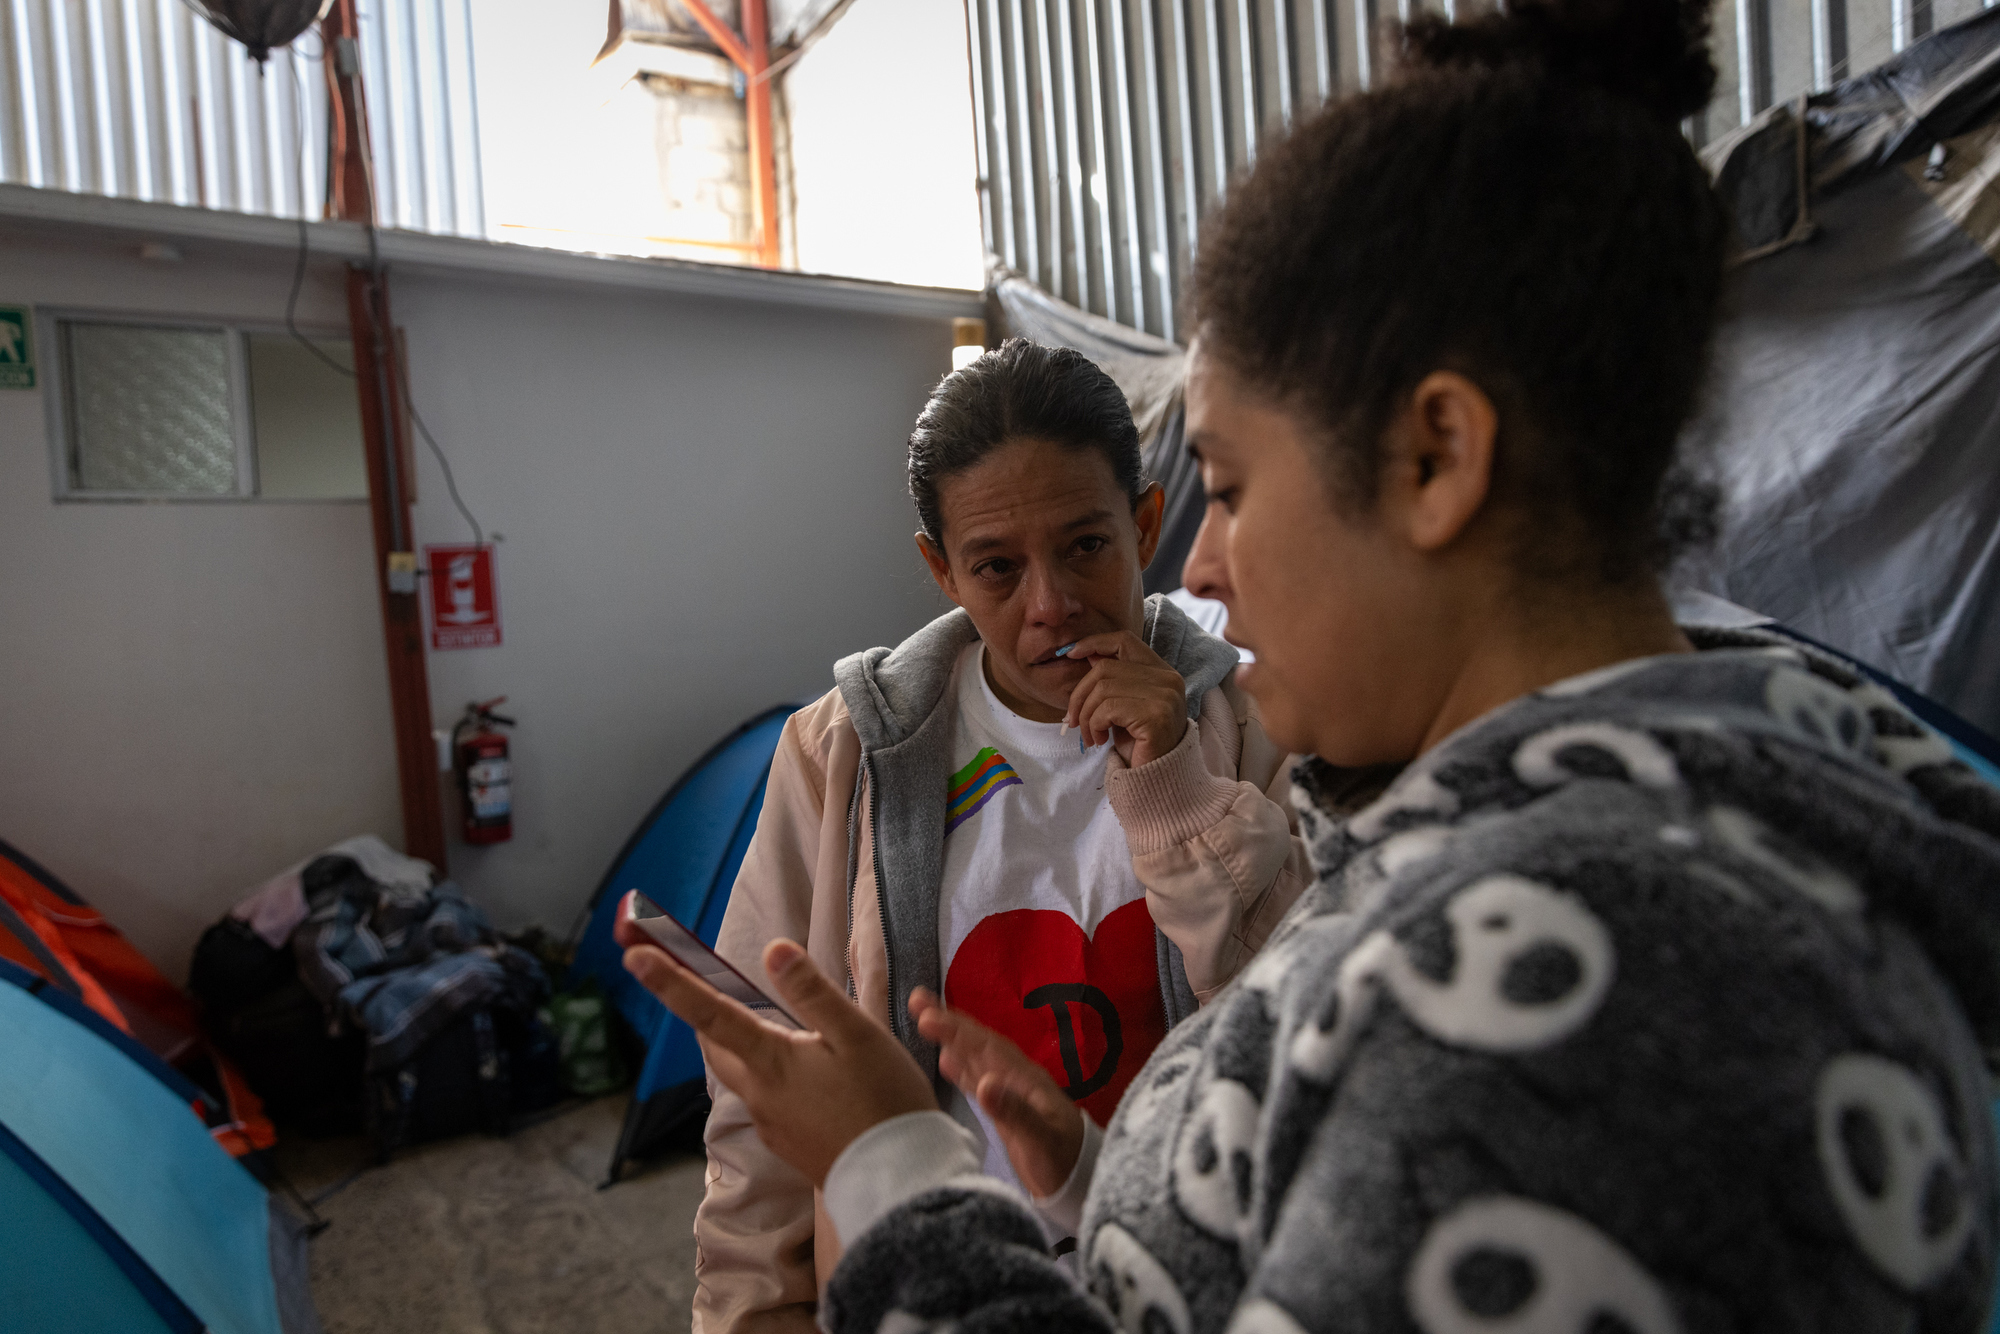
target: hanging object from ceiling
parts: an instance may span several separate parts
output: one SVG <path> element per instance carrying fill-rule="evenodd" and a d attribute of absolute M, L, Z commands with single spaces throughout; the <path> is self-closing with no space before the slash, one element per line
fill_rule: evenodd
<path fill-rule="evenodd" d="M 261 63 L 267 61 L 271 50 L 286 46 L 321 18 L 334 0 L 186 0 L 189 5 L 219 31 L 244 45 L 252 58 Z"/>

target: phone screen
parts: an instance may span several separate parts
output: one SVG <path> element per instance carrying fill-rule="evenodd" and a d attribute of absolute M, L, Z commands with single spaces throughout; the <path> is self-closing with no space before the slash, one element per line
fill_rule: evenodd
<path fill-rule="evenodd" d="M 640 892 L 633 891 L 628 910 L 629 918 L 681 965 L 697 975 L 722 994 L 740 1002 L 765 1019 L 791 1029 L 806 1031 L 804 1026 L 711 949 L 692 932 Z"/>

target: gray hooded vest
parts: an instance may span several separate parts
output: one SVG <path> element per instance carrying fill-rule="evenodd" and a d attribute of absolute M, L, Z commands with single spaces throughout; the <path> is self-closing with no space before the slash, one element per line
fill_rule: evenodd
<path fill-rule="evenodd" d="M 950 687 L 958 653 L 979 637 L 970 616 L 957 608 L 926 626 L 894 649 L 875 647 L 842 659 L 835 665 L 835 679 L 860 741 L 865 782 L 857 783 L 848 821 L 850 921 L 857 887 L 860 805 L 865 790 L 874 837 L 875 872 L 886 939 L 891 1028 L 934 1080 L 938 1078 L 937 1049 L 918 1035 L 907 1013 L 908 997 L 917 986 L 940 992 L 939 901 L 943 873 L 946 805 L 957 716 Z M 1175 605 L 1156 594 L 1146 600 L 1141 638 L 1184 678 L 1189 718 L 1198 716 L 1203 698 L 1226 679 L 1239 660 L 1236 649 L 1199 628 Z M 1175 946 L 1156 931 L 1160 985 L 1169 1028 L 1198 1008 Z"/>

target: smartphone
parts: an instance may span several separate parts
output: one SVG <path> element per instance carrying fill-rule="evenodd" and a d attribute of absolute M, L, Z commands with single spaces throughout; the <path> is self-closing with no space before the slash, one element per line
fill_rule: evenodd
<path fill-rule="evenodd" d="M 635 890 L 630 893 L 627 909 L 628 919 L 685 968 L 699 976 L 720 993 L 740 1002 L 768 1021 L 799 1031 L 809 1030 L 684 926 L 642 893 Z"/>

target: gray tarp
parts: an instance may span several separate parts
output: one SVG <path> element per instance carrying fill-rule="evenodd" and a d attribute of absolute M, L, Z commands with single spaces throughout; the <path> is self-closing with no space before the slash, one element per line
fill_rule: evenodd
<path fill-rule="evenodd" d="M 1711 405 L 1690 440 L 1708 453 L 1725 497 L 1721 542 L 1679 573 L 1690 582 L 1760 611 L 1918 687 L 1990 732 L 2000 732 L 2000 272 L 2000 124 L 2000 10 L 1938 33 L 1870 73 L 1768 113 L 1704 154 L 1735 211 L 1748 258 L 1736 271 L 1732 314 L 1720 339 Z"/>
<path fill-rule="evenodd" d="M 2000 9 L 1935 34 L 1884 65 L 1813 97 L 1772 109 L 1704 154 L 1735 214 L 1745 250 L 1719 346 L 1711 401 L 1689 442 L 1712 466 L 1725 498 L 1721 541 L 1676 573 L 1676 579 L 1750 607 L 1920 689 L 1992 733 L 2000 733 L 2000 263 Z M 1201 511 L 1200 484 L 1181 447 L 1179 381 L 1184 355 L 1175 345 L 1070 307 L 997 265 L 989 281 L 989 317 L 1001 331 L 1077 348 L 1099 361 L 1127 393 L 1146 444 L 1147 467 L 1168 489 L 1168 534 L 1146 580 L 1148 592 L 1174 589 Z"/>

